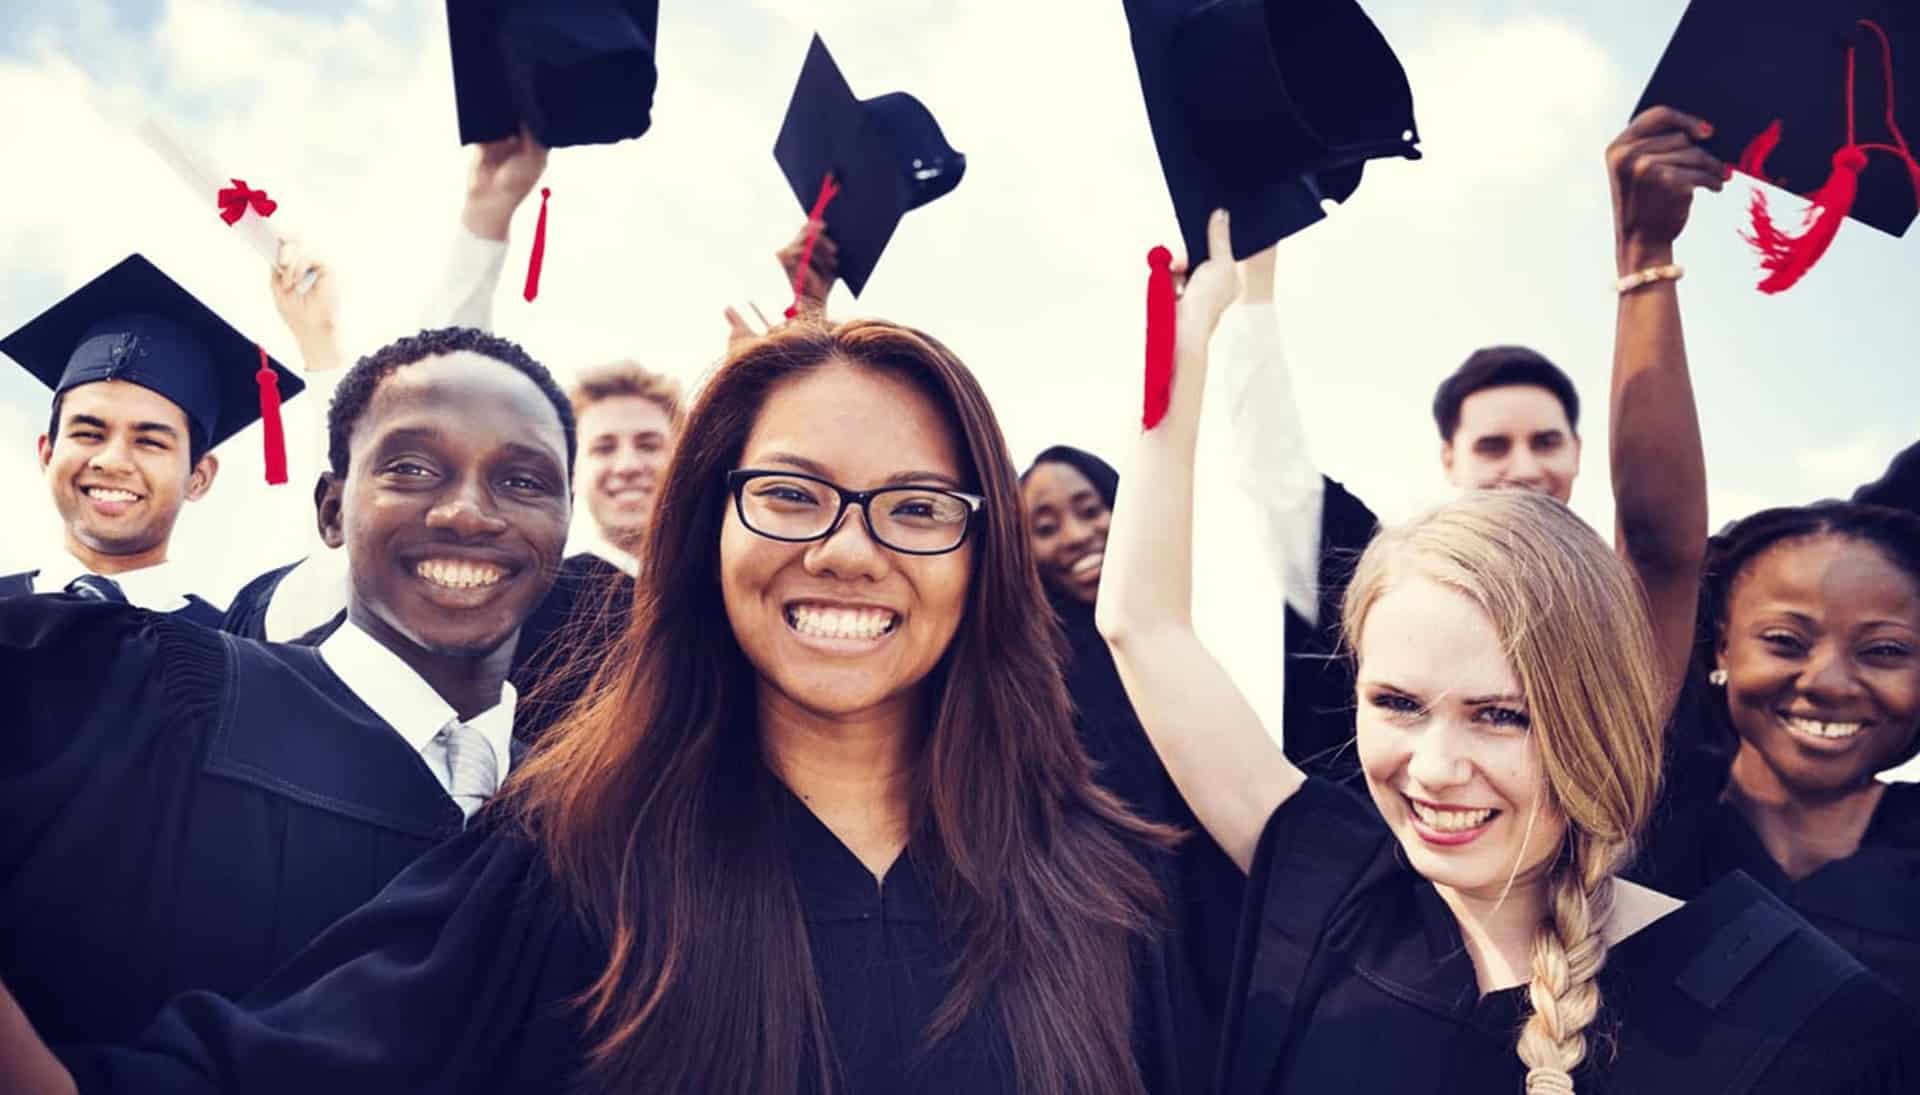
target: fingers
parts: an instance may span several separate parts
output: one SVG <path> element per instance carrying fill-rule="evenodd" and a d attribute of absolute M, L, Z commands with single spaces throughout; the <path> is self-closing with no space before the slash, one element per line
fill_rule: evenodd
<path fill-rule="evenodd" d="M 1214 211 L 1209 220 L 1207 233 L 1209 259 L 1224 261 L 1229 263 L 1233 262 L 1230 221 L 1228 212 L 1223 208 Z"/>
<path fill-rule="evenodd" d="M 1621 141 L 1652 136 L 1668 131 L 1675 130 L 1684 132 L 1697 141 L 1707 139 L 1713 135 L 1714 129 L 1710 123 L 1693 115 L 1665 106 L 1653 106 L 1642 112 L 1633 119 L 1621 135 Z"/>
<path fill-rule="evenodd" d="M 1650 182 L 1674 188 L 1703 188 L 1716 192 L 1723 190 L 1727 177 L 1727 164 L 1701 148 L 1690 146 L 1679 150 L 1637 157 L 1632 163 L 1631 172 L 1636 182 Z"/>

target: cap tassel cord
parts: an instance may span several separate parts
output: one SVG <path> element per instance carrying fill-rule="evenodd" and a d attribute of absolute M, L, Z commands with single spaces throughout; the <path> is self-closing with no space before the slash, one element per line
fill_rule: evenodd
<path fill-rule="evenodd" d="M 279 485 L 288 482 L 288 466 L 277 374 L 272 367 L 264 347 L 257 344 L 260 360 L 260 367 L 255 377 L 259 392 L 259 402 L 263 432 L 265 474 L 268 485 Z"/>
<path fill-rule="evenodd" d="M 784 314 L 791 321 L 799 315 L 804 297 L 805 280 L 817 240 L 824 227 L 823 217 L 826 207 L 840 191 L 832 173 L 828 172 L 824 177 L 818 196 L 808 215 L 809 225 L 792 285 L 794 298 Z"/>
<path fill-rule="evenodd" d="M 1171 254 L 1165 246 L 1156 246 L 1147 255 L 1150 270 L 1146 306 L 1145 378 L 1142 423 L 1146 431 L 1155 428 L 1164 418 L 1169 408 L 1173 376 L 1176 318 L 1176 299 L 1171 268 Z"/>
<path fill-rule="evenodd" d="M 527 302 L 533 302 L 537 298 L 546 244 L 548 217 L 548 200 L 550 196 L 550 188 L 542 186 L 541 193 L 542 200 L 531 249 L 523 296 Z"/>
<path fill-rule="evenodd" d="M 1834 154 L 1831 176 L 1811 196 L 1799 232 L 1784 231 L 1773 222 L 1764 193 L 1755 190 L 1748 206 L 1753 231 L 1741 234 L 1761 255 L 1761 266 L 1768 274 L 1757 287 L 1766 294 L 1779 293 L 1793 286 L 1820 260 L 1833 241 L 1857 198 L 1859 178 L 1868 161 L 1868 151 L 1883 151 L 1903 159 L 1920 202 L 1920 162 L 1915 159 L 1895 120 L 1895 79 L 1890 42 L 1882 28 L 1872 20 L 1859 20 L 1857 25 L 1868 29 L 1879 39 L 1886 81 L 1886 124 L 1896 143 L 1860 144 L 1857 139 L 1855 99 L 1856 48 L 1849 44 L 1847 56 L 1847 143 Z M 1743 173 L 1765 180 L 1765 160 L 1781 140 L 1781 122 L 1777 119 L 1744 150 L 1739 165 Z"/>

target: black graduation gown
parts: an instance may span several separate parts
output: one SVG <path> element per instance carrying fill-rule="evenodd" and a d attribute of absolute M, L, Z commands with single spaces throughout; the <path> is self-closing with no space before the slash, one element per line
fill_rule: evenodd
<path fill-rule="evenodd" d="M 1178 791 L 1126 695 L 1109 648 L 1096 628 L 1092 606 L 1055 594 L 1052 605 L 1068 644 L 1069 660 L 1064 673 L 1081 743 L 1095 766 L 1097 782 L 1123 800 L 1138 816 L 1182 830 L 1186 835 L 1163 878 L 1176 910 L 1177 928 L 1198 992 L 1202 1019 L 1188 1032 L 1196 1060 L 1210 1061 L 1224 1009 L 1237 926 L 1246 891 L 1246 878 L 1201 826 Z"/>
<path fill-rule="evenodd" d="M 568 1005 L 603 969 L 608 953 L 569 905 L 535 845 L 506 820 L 483 816 L 483 823 L 423 858 L 370 904 L 336 926 L 242 1004 L 199 992 L 173 1002 L 133 1047 L 61 1047 L 82 1095 L 126 1092 L 207 1095 L 211 1093 L 473 1095 L 569 1091 L 580 1067 L 583 1036 L 577 1012 Z M 1009 1050 L 993 1009 L 986 1009 L 922 1056 L 919 1035 L 944 994 L 950 953 L 935 922 L 930 896 L 909 852 L 894 864 L 881 884 L 796 798 L 782 789 L 780 802 L 814 965 L 846 1095 L 1012 1095 Z M 1158 945 L 1144 948 L 1135 972 L 1140 1006 L 1136 1052 L 1150 1089 L 1156 1093 L 1195 1092 L 1174 1049 L 1180 988 Z"/>
<path fill-rule="evenodd" d="M 204 627 L 220 627 L 224 616 L 221 610 L 190 592 L 184 596 L 185 603 L 167 614 Z M 39 572 L 35 570 L 0 576 L 0 600 L 21 596 L 33 595 L 36 591 L 35 580 Z"/>
<path fill-rule="evenodd" d="M 1727 748 L 1704 727 L 1711 696 L 1695 681 L 1681 698 L 1670 732 L 1671 752 L 1662 801 L 1633 877 L 1649 886 L 1685 899 L 1701 892 L 1726 875 L 1739 870 L 1760 883 L 1888 983 L 1920 1013 L 1920 784 L 1888 784 L 1854 855 L 1828 864 L 1796 882 L 1781 869 L 1739 810 L 1721 800 L 1731 770 Z"/>
<path fill-rule="evenodd" d="M 37 596 L 0 602 L 0 692 L 9 698 L 0 745 L 0 975 L 48 1041 L 126 1039 L 141 1030 L 165 1001 L 185 989 L 208 988 L 235 995 L 250 990 L 333 921 L 370 899 L 409 862 L 463 825 L 461 814 L 419 755 L 327 669 L 314 649 L 247 642 L 158 613 L 61 596 Z"/>
<path fill-rule="evenodd" d="M 1314 779 L 1273 813 L 1257 849 L 1223 1054 L 1228 1095 L 1337 1092 L 1415 1094 L 1522 1091 L 1525 1069 L 1514 1048 L 1528 1007 L 1524 985 L 1481 997 L 1456 922 L 1435 888 L 1406 866 L 1396 842 L 1369 805 L 1339 787 Z M 1573 1074 L 1579 1095 L 1877 1095 L 1920 1090 L 1920 1028 L 1888 988 L 1754 882 L 1736 873 L 1611 949 L 1599 982 L 1604 1003 L 1591 1058 Z"/>
<path fill-rule="evenodd" d="M 1378 520 L 1370 509 L 1335 480 L 1324 477 L 1318 568 L 1318 623 L 1310 624 L 1290 607 L 1286 608 L 1283 641 L 1287 659 L 1283 700 L 1283 748 L 1288 758 L 1305 771 L 1339 782 L 1349 782 L 1359 775 L 1354 748 L 1355 681 L 1350 660 L 1344 655 L 1340 620 L 1348 582 L 1359 558 L 1378 530 Z"/>
<path fill-rule="evenodd" d="M 515 739 L 532 743 L 584 692 L 599 661 L 623 630 L 630 616 L 635 580 L 611 563 L 585 552 L 563 559 L 551 590 L 522 626 L 509 676 L 521 699 L 515 710 Z M 276 590 L 288 573 L 299 565 L 298 561 L 261 574 L 237 592 L 219 626 L 224 630 L 250 639 L 265 640 L 267 611 Z M 302 643 L 319 642 L 342 617 L 292 641 Z"/>

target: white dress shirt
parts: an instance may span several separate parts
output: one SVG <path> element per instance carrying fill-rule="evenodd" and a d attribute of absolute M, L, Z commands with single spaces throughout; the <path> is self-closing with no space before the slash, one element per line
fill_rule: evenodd
<path fill-rule="evenodd" d="M 442 787 L 451 791 L 451 775 L 445 742 L 439 733 L 458 717 L 453 708 L 403 660 L 349 620 L 318 646 L 318 653 L 329 669 L 419 754 Z M 499 702 L 464 723 L 479 731 L 493 751 L 497 778 L 493 791 L 497 791 L 511 763 L 511 734 L 517 695 L 512 683 L 503 681 Z"/>
<path fill-rule="evenodd" d="M 186 606 L 188 590 L 182 587 L 183 571 L 179 565 L 170 560 L 147 567 L 114 575 L 99 575 L 115 583 L 129 603 L 137 607 L 158 612 L 174 612 Z M 32 580 L 35 593 L 60 593 L 77 578 L 92 573 L 70 554 L 62 552 L 41 564 Z"/>
<path fill-rule="evenodd" d="M 1282 581 L 1287 605 L 1309 623 L 1318 623 L 1318 580 L 1324 481 L 1307 454 L 1302 420 L 1282 351 L 1277 310 L 1271 302 L 1238 303 L 1227 311 L 1217 335 L 1219 378 L 1225 390 L 1230 419 L 1231 462 L 1234 479 L 1258 512 L 1262 530 L 1261 542 L 1273 573 Z"/>
<path fill-rule="evenodd" d="M 460 326 L 491 330 L 493 302 L 508 254 L 508 242 L 482 239 L 461 226 L 457 230 L 445 272 L 427 306 L 425 322 L 428 327 Z"/>

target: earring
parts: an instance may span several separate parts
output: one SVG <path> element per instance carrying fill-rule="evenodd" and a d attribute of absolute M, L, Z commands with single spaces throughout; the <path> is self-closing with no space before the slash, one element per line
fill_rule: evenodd
<path fill-rule="evenodd" d="M 1707 677 L 1709 683 L 1714 686 L 1719 687 L 1724 687 L 1728 681 L 1728 673 L 1723 669 L 1716 668 L 1709 673 Z"/>

